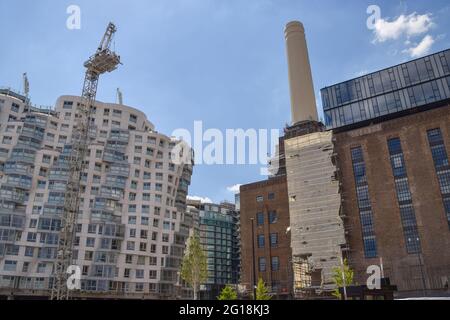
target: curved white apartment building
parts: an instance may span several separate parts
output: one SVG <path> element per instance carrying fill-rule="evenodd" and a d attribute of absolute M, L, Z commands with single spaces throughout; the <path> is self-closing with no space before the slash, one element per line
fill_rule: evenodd
<path fill-rule="evenodd" d="M 192 171 L 193 162 L 178 165 L 170 161 L 170 150 L 178 142 L 153 130 L 154 126 L 140 110 L 122 105 L 96 102 L 92 109 L 92 130 L 86 169 L 82 178 L 82 195 L 76 231 L 74 262 L 82 270 L 81 290 L 74 291 L 73 296 L 88 297 L 174 298 L 180 294 L 177 271 L 189 231 L 190 217 L 185 215 L 186 197 Z M 52 283 L 53 266 L 55 261 L 68 166 L 65 158 L 70 152 L 71 131 L 75 121 L 75 111 L 80 98 L 75 96 L 63 96 L 58 99 L 54 110 L 32 108 L 28 113 L 25 97 L 8 90 L 0 90 L 0 295 L 31 295 L 48 296 Z"/>

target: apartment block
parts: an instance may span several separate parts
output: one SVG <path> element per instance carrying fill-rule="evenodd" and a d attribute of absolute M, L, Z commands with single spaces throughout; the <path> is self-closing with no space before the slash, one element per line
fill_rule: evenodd
<path fill-rule="evenodd" d="M 188 211 L 198 214 L 198 231 L 201 243 L 207 257 L 207 268 L 208 274 L 206 282 L 200 286 L 200 299 L 215 300 L 224 286 L 228 284 L 237 286 L 239 278 L 239 264 L 240 258 L 238 229 L 239 221 L 239 217 L 235 208 L 234 204 L 228 203 L 214 204 L 188 200 Z"/>
<path fill-rule="evenodd" d="M 96 102 L 91 107 L 91 124 L 89 152 L 83 174 L 80 207 L 77 219 L 73 264 L 79 267 L 81 272 L 81 289 L 73 292 L 73 297 L 92 298 L 120 297 L 125 298 L 170 298 L 178 294 L 179 281 L 177 273 L 192 219 L 185 213 L 187 192 L 192 172 L 193 162 L 179 164 L 172 161 L 172 148 L 179 142 L 157 132 L 143 112 L 126 105 Z M 42 109 L 30 106 L 25 97 L 10 90 L 1 89 L 0 97 L 0 294 L 8 296 L 18 295 L 48 297 L 53 279 L 53 271 L 63 210 L 65 187 L 68 177 L 68 158 L 71 148 L 71 135 L 80 98 L 75 96 L 58 97 L 55 108 Z"/>

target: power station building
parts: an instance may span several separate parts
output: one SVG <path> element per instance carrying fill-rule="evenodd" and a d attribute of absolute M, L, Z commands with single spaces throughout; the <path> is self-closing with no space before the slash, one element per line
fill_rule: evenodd
<path fill-rule="evenodd" d="M 191 217 L 185 216 L 186 198 L 194 162 L 180 163 L 172 161 L 172 149 L 178 142 L 155 131 L 154 126 L 141 111 L 121 104 L 104 103 L 97 101 L 91 108 L 91 124 L 89 152 L 81 179 L 82 188 L 79 214 L 77 220 L 73 264 L 78 267 L 81 275 L 81 289 L 73 291 L 73 297 L 129 298 L 169 298 L 178 295 L 178 269 L 192 221 Z M 55 107 L 44 110 L 30 106 L 26 97 L 12 91 L 1 89 L 0 97 L 0 294 L 9 297 L 16 295 L 48 297 L 52 286 L 55 260 L 64 202 L 65 187 L 68 177 L 67 156 L 70 152 L 70 145 L 79 97 L 63 96 L 58 99 Z"/>
<path fill-rule="evenodd" d="M 448 289 L 450 274 L 450 169 L 449 162 L 450 136 L 450 49 L 322 89 L 322 97 L 327 126 L 334 131 L 335 160 L 339 169 L 340 192 L 342 199 L 342 214 L 346 228 L 347 255 L 351 267 L 355 269 L 356 280 L 363 285 L 368 277 L 365 269 L 370 265 L 383 265 L 384 276 L 390 279 L 391 284 L 397 285 L 400 296 L 433 294 L 438 295 L 449 294 Z"/>

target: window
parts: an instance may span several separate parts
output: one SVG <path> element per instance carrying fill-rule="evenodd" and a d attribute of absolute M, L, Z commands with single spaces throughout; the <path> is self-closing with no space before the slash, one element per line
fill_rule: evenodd
<path fill-rule="evenodd" d="M 258 238 L 258 248 L 263 248 L 265 244 L 265 239 L 263 234 L 259 234 L 257 240 Z"/>
<path fill-rule="evenodd" d="M 155 270 L 149 270 L 149 279 L 156 279 L 157 277 L 157 271 Z"/>
<path fill-rule="evenodd" d="M 127 250 L 134 250 L 135 248 L 135 242 L 133 241 L 127 241 Z"/>
<path fill-rule="evenodd" d="M 261 226 L 264 225 L 264 213 L 262 212 L 258 212 L 257 215 L 257 226 Z"/>
<path fill-rule="evenodd" d="M 88 233 L 91 234 L 96 234 L 97 230 L 97 225 L 95 224 L 89 224 L 88 227 Z"/>
<path fill-rule="evenodd" d="M 9 260 L 5 260 L 4 263 L 4 270 L 7 271 L 16 271 L 17 263 L 17 261 Z"/>
<path fill-rule="evenodd" d="M 278 233 L 271 233 L 270 236 L 270 243 L 271 247 L 277 247 L 278 245 Z"/>
<path fill-rule="evenodd" d="M 3 139 L 2 143 L 3 142 L 5 144 L 11 144 L 12 142 L 12 137 L 8 136 L 4 136 Z"/>
<path fill-rule="evenodd" d="M 406 247 L 406 251 L 410 254 L 421 252 L 420 240 L 417 226 L 413 204 L 406 171 L 400 139 L 398 138 L 388 139 L 388 147 L 391 158 L 391 167 L 392 167 L 398 202 L 400 210 L 400 215 Z M 402 171 L 398 171 L 400 167 Z"/>
<path fill-rule="evenodd" d="M 272 271 L 279 271 L 279 266 L 280 268 L 279 261 L 279 257 L 272 257 L 271 260 L 271 267 Z"/>
<path fill-rule="evenodd" d="M 265 257 L 260 257 L 258 258 L 259 270 L 261 272 L 265 272 L 266 270 L 266 261 Z"/>
<path fill-rule="evenodd" d="M 93 257 L 93 251 L 85 251 L 85 258 L 84 260 L 88 261 L 92 261 Z"/>
<path fill-rule="evenodd" d="M 365 165 L 362 148 L 360 147 L 350 149 L 354 176 L 356 187 L 356 192 L 358 203 L 362 234 L 363 238 L 364 252 L 366 258 L 373 258 L 377 256 L 377 251 L 376 242 L 374 234 L 373 221 L 373 217 L 370 200 L 369 190 L 366 177 Z"/>
<path fill-rule="evenodd" d="M 277 221 L 277 212 L 275 211 L 270 211 L 269 214 L 269 223 L 272 224 L 276 223 Z"/>
<path fill-rule="evenodd" d="M 142 269 L 137 269 L 136 272 L 136 278 L 140 279 L 144 278 L 144 270 Z"/>
<path fill-rule="evenodd" d="M 38 180 L 37 188 L 40 189 L 45 189 L 46 185 L 46 181 L 40 180 Z"/>
<path fill-rule="evenodd" d="M 37 220 L 35 219 L 30 219 L 29 228 L 36 228 L 37 224 Z"/>
<path fill-rule="evenodd" d="M 442 135 L 440 128 L 435 128 L 437 129 L 428 130 L 427 134 L 433 160 L 437 177 L 439 184 L 443 202 L 444 209 L 446 216 L 449 228 L 450 228 L 450 169 L 448 157 L 447 152 Z"/>
<path fill-rule="evenodd" d="M 149 218 L 147 217 L 141 217 L 141 225 L 148 225 L 149 223 Z"/>
<path fill-rule="evenodd" d="M 29 262 L 23 262 L 22 268 L 22 272 L 28 272 L 29 268 Z"/>
<path fill-rule="evenodd" d="M 260 195 L 256 197 L 256 202 L 262 202 L 264 200 L 263 196 Z"/>
<path fill-rule="evenodd" d="M 86 247 L 95 247 L 95 238 L 89 237 L 87 238 L 86 239 Z"/>
<path fill-rule="evenodd" d="M 128 224 L 133 225 L 137 224 L 136 223 L 136 216 L 129 216 L 128 219 Z M 134 208 L 136 207 L 135 205 Z"/>
<path fill-rule="evenodd" d="M 27 242 L 36 242 L 37 234 L 37 233 L 32 232 L 28 232 L 27 237 Z"/>
<path fill-rule="evenodd" d="M 269 193 L 268 195 L 268 199 L 271 200 L 275 199 L 275 193 Z"/>

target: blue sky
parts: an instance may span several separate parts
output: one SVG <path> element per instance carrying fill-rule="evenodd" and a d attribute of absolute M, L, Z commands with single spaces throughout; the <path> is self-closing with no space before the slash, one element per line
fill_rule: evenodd
<path fill-rule="evenodd" d="M 402 62 L 429 52 L 436 52 L 450 47 L 450 5 L 447 0 L 425 1 L 373 1 L 227 0 L 187 0 L 105 1 L 2 0 L 0 4 L 0 28 L 3 32 L 0 54 L 0 85 L 21 89 L 21 74 L 27 71 L 31 86 L 30 95 L 34 104 L 53 105 L 59 95 L 68 94 L 80 95 L 84 71 L 82 64 L 95 49 L 108 22 L 112 21 L 119 27 L 115 40 L 115 49 L 121 56 L 124 65 L 114 72 L 103 76 L 100 81 L 97 99 L 106 102 L 115 102 L 115 88 L 121 87 L 124 97 L 124 103 L 143 110 L 159 131 L 170 135 L 177 127 L 192 130 L 194 120 L 202 120 L 204 128 L 251 128 L 264 129 L 281 128 L 291 119 L 283 29 L 289 20 L 301 20 L 305 25 L 316 94 L 320 105 L 319 91 L 322 87 L 372 71 Z M 260 165 L 200 165 L 195 167 L 190 190 L 191 195 L 207 197 L 215 201 L 234 198 L 227 187 L 264 179 L 259 175 Z M 81 30 L 66 29 L 67 8 L 72 3 L 81 8 Z M 382 21 L 375 30 L 369 30 L 365 24 L 369 15 L 365 11 L 371 3 L 380 6 Z"/>

